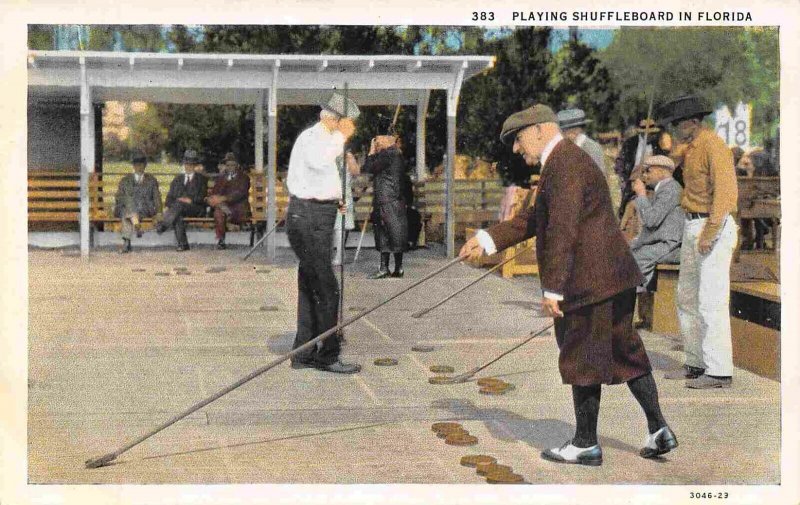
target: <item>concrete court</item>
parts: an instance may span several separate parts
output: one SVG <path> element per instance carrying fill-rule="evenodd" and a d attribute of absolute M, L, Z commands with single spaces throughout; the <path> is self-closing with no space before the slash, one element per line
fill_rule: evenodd
<path fill-rule="evenodd" d="M 532 310 L 539 292 L 537 278 L 523 277 L 509 281 L 493 276 L 420 320 L 409 317 L 479 275 L 479 270 L 459 264 L 348 328 L 344 358 L 364 365 L 362 373 L 344 377 L 312 370 L 293 370 L 285 363 L 125 453 L 110 467 L 86 471 L 84 461 L 111 451 L 290 349 L 295 323 L 296 271 L 292 252 L 282 248 L 277 263 L 269 266 L 259 252 L 247 262 L 239 261 L 246 248 L 223 251 L 197 247 L 186 254 L 160 248 L 121 256 L 109 249 L 94 251 L 89 261 L 82 261 L 75 251 L 31 250 L 29 262 L 29 483 L 450 483 L 481 484 L 484 480 L 458 462 L 465 454 L 489 454 L 536 484 L 774 484 L 780 482 L 780 384 L 738 369 L 732 390 L 695 391 L 662 378 L 663 372 L 683 363 L 674 339 L 648 333 L 642 334 L 658 379 L 663 411 L 682 445 L 659 461 L 647 461 L 637 455 L 647 430 L 644 416 L 625 386 L 604 387 L 599 430 L 605 461 L 599 468 L 552 464 L 539 458 L 540 450 L 562 444 L 575 430 L 570 390 L 559 382 L 556 343 L 551 334 L 540 337 L 485 371 L 516 384 L 516 390 L 504 396 L 483 396 L 474 382 L 448 386 L 428 385 L 430 364 L 452 365 L 460 374 L 507 349 L 529 332 L 548 323 Z M 375 251 L 366 251 L 356 269 L 347 268 L 345 309 L 348 314 L 382 300 L 445 262 L 439 251 L 418 251 L 408 254 L 405 279 L 365 280 L 378 263 Z M 480 442 L 473 447 L 449 447 L 430 430 L 432 422 L 458 419 Z M 397 357 L 398 367 L 377 367 L 371 362 L 378 357 Z M 435 345 L 434 353 L 411 352 L 417 341 Z M 186 267 L 191 275 L 176 275 L 175 267 Z M 225 267 L 223 273 L 206 272 L 210 267 Z"/>

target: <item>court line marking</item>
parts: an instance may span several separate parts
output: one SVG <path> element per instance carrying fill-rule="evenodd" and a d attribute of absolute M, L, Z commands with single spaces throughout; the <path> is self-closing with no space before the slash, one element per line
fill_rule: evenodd
<path fill-rule="evenodd" d="M 370 328 L 381 336 L 387 342 L 393 344 L 397 342 L 384 332 L 376 325 L 370 321 L 366 317 L 362 317 L 360 320 Z"/>
<path fill-rule="evenodd" d="M 357 375 L 353 375 L 354 380 L 358 383 L 360 387 L 364 390 L 371 399 L 376 406 L 382 406 L 383 404 L 373 390 L 371 389 L 363 378 Z"/>

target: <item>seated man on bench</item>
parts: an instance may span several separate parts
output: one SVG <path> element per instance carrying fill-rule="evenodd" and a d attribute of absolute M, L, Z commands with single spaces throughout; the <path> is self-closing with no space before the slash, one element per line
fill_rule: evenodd
<path fill-rule="evenodd" d="M 250 220 L 250 205 L 248 200 L 250 185 L 250 177 L 242 171 L 233 153 L 229 151 L 224 158 L 220 175 L 211 191 L 211 195 L 205 201 L 212 207 L 215 225 L 215 234 L 218 242 L 217 249 L 226 249 L 225 239 L 227 222 L 241 224 Z"/>
<path fill-rule="evenodd" d="M 632 189 L 636 195 L 635 204 L 642 229 L 630 244 L 631 250 L 646 281 L 637 288 L 639 307 L 640 327 L 649 327 L 652 302 L 652 288 L 655 269 L 659 263 L 679 263 L 684 221 L 684 214 L 680 205 L 682 193 L 681 185 L 671 177 L 676 165 L 668 156 L 658 155 L 644 158 L 642 177 L 632 182 Z M 654 188 L 653 196 L 648 197 L 646 185 Z"/>
<path fill-rule="evenodd" d="M 120 181 L 115 199 L 114 216 L 121 219 L 121 232 L 123 243 L 120 253 L 128 253 L 132 251 L 131 240 L 134 232 L 141 238 L 140 219 L 153 217 L 161 213 L 162 203 L 157 180 L 151 175 L 145 173 L 147 158 L 143 153 L 135 153 L 132 158 L 134 173 L 124 176 Z"/>
<path fill-rule="evenodd" d="M 171 183 L 165 202 L 167 208 L 164 214 L 162 221 L 158 223 L 156 230 L 159 235 L 173 226 L 178 244 L 176 251 L 188 251 L 189 247 L 184 217 L 202 217 L 205 213 L 205 199 L 208 189 L 208 180 L 202 173 L 196 173 L 196 166 L 202 164 L 195 150 L 186 150 L 182 161 L 184 173 L 176 176 Z"/>

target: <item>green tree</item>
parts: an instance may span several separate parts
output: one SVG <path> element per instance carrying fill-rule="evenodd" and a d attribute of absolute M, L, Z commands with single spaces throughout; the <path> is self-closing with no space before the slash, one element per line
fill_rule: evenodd
<path fill-rule="evenodd" d="M 143 110 L 130 115 L 130 125 L 129 148 L 132 150 L 138 150 L 144 152 L 148 157 L 153 158 L 160 156 L 161 152 L 165 147 L 168 139 L 168 130 L 163 125 L 158 111 L 155 107 L 149 106 Z"/>
<path fill-rule="evenodd" d="M 530 168 L 520 169 L 519 156 L 512 153 L 510 147 L 501 143 L 499 139 L 502 123 L 508 115 L 536 103 L 552 104 L 553 93 L 550 86 L 548 69 L 552 56 L 548 49 L 550 28 L 532 28 L 517 28 L 508 36 L 492 41 L 483 40 L 482 47 L 487 53 L 496 55 L 496 63 L 493 69 L 464 83 L 460 100 L 458 122 L 459 128 L 458 151 L 467 154 L 498 162 L 498 170 L 507 182 L 520 182 L 530 177 Z M 445 130 L 431 132 L 440 139 L 445 139 Z"/>
<path fill-rule="evenodd" d="M 594 122 L 594 127 L 600 129 L 607 128 L 611 119 L 614 104 L 617 103 L 617 93 L 611 82 L 609 73 L 596 54 L 595 50 L 573 37 L 556 52 L 550 63 L 548 84 L 553 90 L 552 105 L 557 108 L 577 107 L 583 109 Z"/>
<path fill-rule="evenodd" d="M 748 53 L 743 34 L 746 29 L 737 27 L 691 28 L 626 28 L 619 29 L 610 46 L 600 53 L 601 59 L 609 70 L 613 84 L 619 91 L 619 101 L 616 105 L 617 120 L 621 126 L 635 122 L 647 114 L 649 101 L 653 97 L 655 105 L 684 94 L 693 93 L 703 96 L 712 103 L 734 105 L 738 102 L 751 100 L 757 93 L 753 80 L 751 64 L 741 58 Z"/>

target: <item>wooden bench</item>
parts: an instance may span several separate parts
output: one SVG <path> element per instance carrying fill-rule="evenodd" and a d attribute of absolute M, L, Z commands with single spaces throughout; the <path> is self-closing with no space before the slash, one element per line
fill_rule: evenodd
<path fill-rule="evenodd" d="M 120 229 L 120 219 L 114 216 L 114 209 L 119 181 L 126 174 L 112 173 L 94 173 L 90 181 L 89 188 L 90 210 L 90 218 L 93 228 L 110 226 L 114 232 Z M 249 200 L 251 208 L 251 219 L 243 225 L 228 225 L 232 229 L 243 228 L 251 230 L 251 246 L 257 234 L 263 233 L 266 221 L 268 204 L 266 179 L 264 173 L 253 172 L 249 174 L 251 181 L 249 193 Z M 283 221 L 288 203 L 288 195 L 285 190 L 283 184 L 277 184 L 276 189 L 277 217 L 279 222 Z M 193 226 L 208 228 L 213 227 L 214 217 L 192 217 L 185 219 L 186 223 Z M 159 189 L 163 198 L 165 198 L 174 174 L 152 174 L 159 180 Z M 142 226 L 143 230 L 153 229 L 154 224 L 153 219 L 143 219 Z M 209 177 L 209 191 L 213 188 L 215 177 Z"/>
<path fill-rule="evenodd" d="M 653 332 L 670 335 L 681 335 L 676 306 L 676 292 L 679 270 L 679 265 L 671 264 L 659 264 L 656 268 L 656 289 L 653 302 L 652 327 Z"/>
<path fill-rule="evenodd" d="M 780 315 L 781 302 L 780 295 L 780 283 L 766 282 L 731 282 L 731 327 L 733 351 L 733 358 L 735 365 L 770 379 L 780 380 L 780 332 L 781 328 Z"/>
<path fill-rule="evenodd" d="M 31 170 L 28 174 L 27 186 L 28 216 L 28 223 L 78 223 L 80 214 L 80 177 L 78 171 L 63 171 Z"/>

